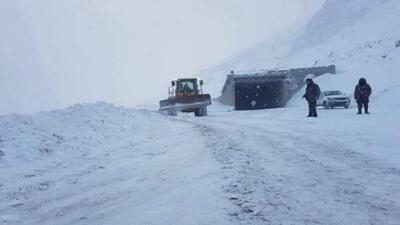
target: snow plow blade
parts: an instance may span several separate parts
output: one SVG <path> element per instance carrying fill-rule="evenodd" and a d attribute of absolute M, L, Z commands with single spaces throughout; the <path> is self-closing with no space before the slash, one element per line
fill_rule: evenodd
<path fill-rule="evenodd" d="M 207 106 L 211 104 L 211 98 L 209 94 L 203 94 L 203 95 L 175 97 L 160 101 L 160 107 L 159 111 L 173 110 L 180 111 L 186 111 L 190 110 L 194 111 L 195 108 Z"/>
<path fill-rule="evenodd" d="M 167 112 L 168 115 L 172 116 L 176 116 L 178 111 L 179 112 L 194 112 L 195 116 L 207 116 L 207 106 L 211 104 L 211 98 L 209 94 L 202 94 L 204 95 L 189 96 L 175 97 L 160 101 L 160 107 L 159 111 L 162 112 Z"/>

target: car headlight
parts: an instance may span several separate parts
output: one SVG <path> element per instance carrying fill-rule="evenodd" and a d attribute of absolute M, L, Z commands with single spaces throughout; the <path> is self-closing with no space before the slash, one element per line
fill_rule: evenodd
<path fill-rule="evenodd" d="M 328 101 L 334 101 L 334 98 L 328 98 Z"/>

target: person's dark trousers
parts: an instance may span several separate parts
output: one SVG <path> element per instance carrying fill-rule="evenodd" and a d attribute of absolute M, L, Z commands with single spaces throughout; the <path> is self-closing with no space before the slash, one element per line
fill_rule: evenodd
<path fill-rule="evenodd" d="M 308 117 L 317 117 L 316 104 L 316 100 L 314 101 L 308 101 L 309 107 L 309 113 Z"/>
<path fill-rule="evenodd" d="M 366 101 L 361 101 L 357 102 L 358 104 L 358 114 L 361 114 L 362 113 L 362 109 L 364 106 L 365 113 L 369 113 L 368 110 L 368 102 Z"/>

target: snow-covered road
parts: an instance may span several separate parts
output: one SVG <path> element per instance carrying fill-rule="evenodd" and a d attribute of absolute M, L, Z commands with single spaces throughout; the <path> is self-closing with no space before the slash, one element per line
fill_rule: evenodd
<path fill-rule="evenodd" d="M 384 124 L 384 115 L 378 113 L 369 117 L 356 117 L 353 110 L 320 110 L 321 119 L 304 118 L 301 110 L 292 108 L 266 111 L 225 113 L 209 118 L 194 122 L 207 138 L 209 148 L 224 170 L 225 185 L 223 189 L 228 199 L 237 207 L 231 214 L 242 224 L 400 224 L 400 184 L 399 153 L 391 155 L 400 144 L 400 136 L 396 125 Z M 376 157 L 385 153 L 391 154 L 387 157 Z M 370 151 L 380 151 L 375 153 Z M 391 157 L 391 161 L 386 160 Z"/>
<path fill-rule="evenodd" d="M 392 121 L 396 114 L 396 110 L 373 111 L 371 115 L 356 116 L 354 110 L 319 110 L 320 118 L 304 118 L 305 109 L 301 107 L 247 112 L 235 112 L 217 105 L 212 107 L 208 117 L 196 118 L 191 115 L 182 115 L 170 118 L 150 111 L 124 109 L 101 103 L 75 106 L 68 109 L 31 115 L 10 115 L 0 117 L 0 224 L 183 224 L 353 224 L 400 224 L 400 154 L 398 150 L 400 139 L 399 126 Z"/>

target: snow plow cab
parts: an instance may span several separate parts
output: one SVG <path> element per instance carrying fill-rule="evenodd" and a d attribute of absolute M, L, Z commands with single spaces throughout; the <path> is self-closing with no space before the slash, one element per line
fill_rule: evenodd
<path fill-rule="evenodd" d="M 169 86 L 168 90 L 169 95 L 168 99 L 162 100 L 160 102 L 160 107 L 159 111 L 165 112 L 169 115 L 176 116 L 178 111 L 187 113 L 194 112 L 194 116 L 207 116 L 207 106 L 211 104 L 211 96 L 208 94 L 203 94 L 202 85 L 203 87 L 203 81 L 195 78 L 187 78 L 183 79 L 172 80 L 170 88 Z"/>

